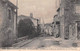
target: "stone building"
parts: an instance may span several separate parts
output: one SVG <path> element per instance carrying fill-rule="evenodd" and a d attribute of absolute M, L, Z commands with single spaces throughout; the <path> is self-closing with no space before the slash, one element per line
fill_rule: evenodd
<path fill-rule="evenodd" d="M 0 47 L 3 46 L 9 46 L 14 43 L 14 41 L 16 37 L 15 30 L 14 32 L 15 27 L 15 23 L 14 23 L 16 16 L 16 11 L 15 11 L 17 8 L 14 4 L 7 0 L 0 0 Z"/>
<path fill-rule="evenodd" d="M 53 30 L 54 36 L 54 37 L 59 38 L 60 36 L 60 16 L 59 18 L 58 14 L 54 16 L 54 23 L 53 28 L 54 32 Z"/>
<path fill-rule="evenodd" d="M 44 25 L 44 31 L 46 35 L 52 35 L 52 24 L 50 23 L 48 23 Z"/>
<path fill-rule="evenodd" d="M 78 39 L 76 40 L 80 39 L 80 0 L 61 0 L 61 2 L 60 6 L 57 11 L 58 13 L 54 18 L 54 25 L 59 24 L 58 25 L 57 27 L 53 26 L 56 28 L 58 28 L 57 32 L 58 31 L 56 34 L 59 33 L 61 38 L 64 39 L 68 40 L 71 39 L 75 39 L 73 40 Z M 56 21 L 56 19 L 57 19 L 57 20 Z M 55 24 L 55 23 L 56 23 L 57 24 Z M 59 29 L 60 29 L 61 30 L 59 30 Z"/>

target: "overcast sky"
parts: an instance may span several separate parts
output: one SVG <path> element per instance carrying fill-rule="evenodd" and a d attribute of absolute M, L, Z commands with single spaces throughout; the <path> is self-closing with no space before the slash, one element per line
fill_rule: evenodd
<path fill-rule="evenodd" d="M 55 4 L 56 0 L 19 0 L 18 5 L 19 9 L 19 13 L 17 14 L 22 15 L 24 15 L 29 16 L 31 12 L 32 14 L 33 12 L 33 16 L 36 18 L 40 18 L 43 19 L 45 23 L 49 23 L 53 21 L 53 17 L 56 13 L 56 2 Z M 12 2 L 15 4 L 16 4 L 16 0 L 9 0 Z"/>

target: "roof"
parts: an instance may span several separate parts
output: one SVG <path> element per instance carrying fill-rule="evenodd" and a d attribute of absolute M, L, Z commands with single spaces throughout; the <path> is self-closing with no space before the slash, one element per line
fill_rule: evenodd
<path fill-rule="evenodd" d="M 18 18 L 22 17 L 25 18 L 31 18 L 29 16 L 21 15 L 19 15 Z"/>
<path fill-rule="evenodd" d="M 18 9 L 19 8 L 12 3 L 13 2 L 8 1 L 8 5 L 14 8 L 14 9 Z"/>
<path fill-rule="evenodd" d="M 23 17 L 23 18 L 27 18 L 35 20 L 39 20 L 37 18 L 33 18 L 29 16 L 21 15 L 19 16 L 18 17 L 18 18 Z"/>
<path fill-rule="evenodd" d="M 16 6 L 11 2 L 8 0 L 2 0 L 3 2 L 7 2 L 9 6 L 10 6 L 15 9 L 17 9 L 17 6 Z"/>

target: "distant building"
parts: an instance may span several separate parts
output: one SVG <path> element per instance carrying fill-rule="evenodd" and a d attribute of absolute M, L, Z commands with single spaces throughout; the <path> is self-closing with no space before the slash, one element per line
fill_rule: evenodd
<path fill-rule="evenodd" d="M 40 24 L 41 29 L 41 33 L 44 34 L 44 25 L 42 24 Z"/>
<path fill-rule="evenodd" d="M 59 36 L 60 38 L 60 17 L 57 15 L 54 16 L 54 20 L 53 31 L 54 37 L 58 38 Z"/>
<path fill-rule="evenodd" d="M 17 8 L 14 4 L 7 0 L 0 0 L 0 46 L 8 46 L 14 43 L 14 41 L 16 37 L 15 30 L 14 32 L 15 28 L 15 21 L 14 23 L 16 16 L 16 11 L 15 11 Z"/>
<path fill-rule="evenodd" d="M 52 32 L 52 24 L 50 23 L 48 23 L 44 25 L 44 31 L 46 35 L 53 35 Z"/>
<path fill-rule="evenodd" d="M 34 24 L 35 28 L 37 29 L 38 22 L 39 22 L 37 18 L 34 18 L 32 13 L 30 13 L 30 18 Z"/>

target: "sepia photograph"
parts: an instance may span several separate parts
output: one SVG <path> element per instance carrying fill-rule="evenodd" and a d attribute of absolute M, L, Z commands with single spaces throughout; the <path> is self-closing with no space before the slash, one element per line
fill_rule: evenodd
<path fill-rule="evenodd" d="M 37 50 L 62 50 L 71 49 L 73 50 L 80 49 L 80 0 L 0 0 L 0 49 L 20 49 Z"/>

